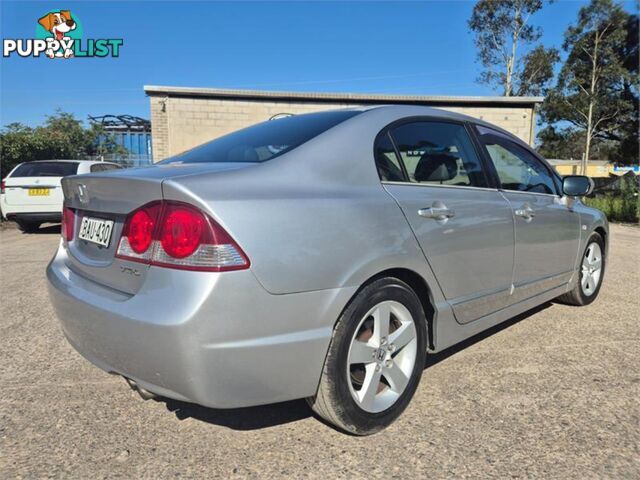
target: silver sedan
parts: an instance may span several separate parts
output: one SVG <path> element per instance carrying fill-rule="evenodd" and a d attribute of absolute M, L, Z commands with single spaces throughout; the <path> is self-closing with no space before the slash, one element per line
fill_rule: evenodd
<path fill-rule="evenodd" d="M 51 299 L 69 342 L 88 360 L 108 372 L 121 375 L 144 396 L 162 396 L 217 408 L 244 407 L 306 397 L 316 413 L 341 429 L 359 435 L 372 434 L 393 422 L 407 406 L 419 383 L 426 355 L 446 348 L 553 298 L 575 305 L 587 305 L 598 296 L 607 258 L 608 228 L 604 214 L 581 203 L 580 197 L 590 192 L 593 183 L 586 177 L 561 177 L 530 147 L 500 128 L 466 116 L 435 109 L 412 106 L 383 106 L 322 112 L 277 119 L 230 134 L 149 167 L 65 178 L 62 241 L 47 270 Z"/>

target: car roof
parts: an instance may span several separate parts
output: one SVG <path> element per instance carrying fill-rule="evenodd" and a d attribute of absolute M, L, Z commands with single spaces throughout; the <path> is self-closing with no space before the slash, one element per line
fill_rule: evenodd
<path fill-rule="evenodd" d="M 92 160 L 70 159 L 48 159 L 46 160 L 35 160 L 23 162 L 21 163 L 30 163 L 47 162 L 52 163 L 50 162 L 64 163 L 73 162 L 78 163 L 76 162 L 89 163 L 114 163 L 112 162 L 104 162 L 100 160 Z"/>
<path fill-rule="evenodd" d="M 432 117 L 435 119 L 447 119 L 462 122 L 468 122 L 487 127 L 500 132 L 516 142 L 529 148 L 531 147 L 525 142 L 512 133 L 496 125 L 483 120 L 479 118 L 440 108 L 417 105 L 400 104 L 396 105 L 385 105 L 371 106 L 361 109 L 363 116 L 381 114 L 387 118 L 388 123 L 392 123 L 406 118 L 417 117 Z"/>
<path fill-rule="evenodd" d="M 79 163 L 91 165 L 96 164 L 108 164 L 112 165 L 121 166 L 121 164 L 116 162 L 111 161 L 93 160 L 59 159 L 53 159 L 49 160 L 37 160 L 21 162 L 19 165 L 37 163 Z"/>
<path fill-rule="evenodd" d="M 419 105 L 407 104 L 382 104 L 380 105 L 368 105 L 342 108 L 332 109 L 332 111 L 356 111 L 364 113 L 374 113 L 383 114 L 391 119 L 400 120 L 404 118 L 417 117 L 422 116 L 454 120 L 464 122 L 470 122 L 489 127 L 499 131 L 511 137 L 517 138 L 510 132 L 496 125 L 485 121 L 479 118 L 448 110 L 442 108 Z M 358 116 L 353 119 L 357 121 Z"/>
<path fill-rule="evenodd" d="M 436 107 L 432 107 L 419 105 L 408 105 L 402 104 L 392 105 L 387 105 L 371 106 L 362 110 L 364 111 L 383 110 L 391 115 L 396 115 L 399 117 L 424 116 L 431 116 L 441 118 L 446 118 L 454 120 L 474 122 L 475 123 L 491 125 L 478 118 L 452 111 Z"/>

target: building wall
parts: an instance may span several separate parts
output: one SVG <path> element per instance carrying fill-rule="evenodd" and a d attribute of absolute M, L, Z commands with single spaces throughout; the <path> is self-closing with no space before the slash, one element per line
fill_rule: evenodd
<path fill-rule="evenodd" d="M 166 97 L 152 95 L 150 98 L 154 162 L 156 162 L 228 133 L 268 119 L 275 114 L 284 113 L 297 114 L 353 106 L 353 103 L 335 103 L 299 101 L 238 100 L 226 98 L 221 99 L 196 97 Z M 512 106 L 490 107 L 462 107 L 441 107 L 441 108 L 469 115 L 495 124 L 513 133 L 526 142 L 530 144 L 534 113 L 532 109 Z"/>
<path fill-rule="evenodd" d="M 605 161 L 598 161 L 590 160 L 587 166 L 587 170 L 585 175 L 595 178 L 602 177 L 608 177 L 609 175 L 614 173 L 614 165 Z M 582 175 L 582 167 L 580 161 L 570 160 L 565 161 L 559 160 L 551 160 L 549 161 L 561 176 L 569 175 Z"/>

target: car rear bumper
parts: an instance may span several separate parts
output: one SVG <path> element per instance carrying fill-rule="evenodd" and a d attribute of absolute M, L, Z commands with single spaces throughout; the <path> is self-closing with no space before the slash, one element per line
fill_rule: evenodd
<path fill-rule="evenodd" d="M 42 216 L 43 218 L 42 222 L 49 221 L 60 221 L 62 209 L 62 199 L 54 199 L 49 203 L 40 204 L 34 203 L 8 203 L 7 195 L 3 193 L 0 197 L 0 203 L 3 217 L 6 219 L 16 218 L 16 216 Z M 52 218 L 57 218 L 57 220 L 53 220 Z M 33 221 L 37 221 L 35 217 Z"/>
<path fill-rule="evenodd" d="M 285 295 L 272 295 L 265 291 L 250 270 L 220 273 L 191 272 L 151 267 L 140 290 L 134 296 L 104 287 L 72 271 L 66 261 L 68 253 L 62 246 L 47 268 L 50 297 L 66 337 L 78 352 L 103 370 L 125 376 L 151 392 L 167 397 L 217 408 L 231 408 L 271 403 L 314 395 L 317 387 L 335 320 L 355 289 L 336 289 Z"/>
<path fill-rule="evenodd" d="M 6 219 L 8 220 L 28 222 L 36 222 L 43 223 L 47 222 L 58 223 L 61 221 L 61 212 L 32 212 L 30 213 L 6 213 Z"/>

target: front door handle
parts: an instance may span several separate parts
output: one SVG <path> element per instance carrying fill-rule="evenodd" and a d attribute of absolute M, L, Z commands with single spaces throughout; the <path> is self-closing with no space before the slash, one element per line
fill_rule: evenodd
<path fill-rule="evenodd" d="M 426 218 L 430 218 L 438 220 L 446 220 L 455 216 L 455 211 L 452 210 L 443 206 L 436 206 L 434 203 L 434 206 L 426 208 L 419 209 L 418 212 L 419 215 Z"/>
<path fill-rule="evenodd" d="M 516 216 L 521 217 L 528 221 L 534 218 L 535 216 L 535 212 L 529 205 L 525 204 L 520 209 L 516 209 L 514 213 L 515 213 Z"/>

